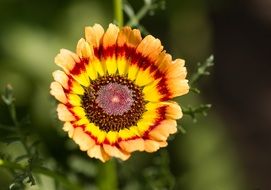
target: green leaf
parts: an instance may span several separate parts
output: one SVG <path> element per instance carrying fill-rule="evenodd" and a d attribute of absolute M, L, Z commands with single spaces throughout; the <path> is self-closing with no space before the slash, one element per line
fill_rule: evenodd
<path fill-rule="evenodd" d="M 196 116 L 199 114 L 204 115 L 202 116 L 207 116 L 207 113 L 209 109 L 210 109 L 212 105 L 210 104 L 201 104 L 201 105 L 194 107 L 193 106 L 183 107 L 183 114 L 190 116 L 193 120 L 193 122 L 197 122 Z"/>
<path fill-rule="evenodd" d="M 191 76 L 189 82 L 190 80 L 190 86 L 192 86 L 199 81 L 202 76 L 210 75 L 210 72 L 207 70 L 214 65 L 214 58 L 212 54 L 211 56 L 209 56 L 203 64 L 199 63 L 198 62 L 198 66 L 196 72 Z"/>
<path fill-rule="evenodd" d="M 29 159 L 29 156 L 26 154 L 22 155 L 21 155 L 15 158 L 17 159 L 13 160 L 16 162 L 19 162 L 25 159 Z"/>

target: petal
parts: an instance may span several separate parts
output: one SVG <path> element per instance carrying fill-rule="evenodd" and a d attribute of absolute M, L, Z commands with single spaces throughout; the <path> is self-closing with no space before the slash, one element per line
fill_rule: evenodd
<path fill-rule="evenodd" d="M 73 139 L 75 142 L 75 143 L 79 145 L 80 149 L 80 150 L 85 151 L 89 150 L 91 148 L 95 145 L 95 141 L 88 135 L 85 133 L 81 127 L 78 127 L 74 129 Z"/>
<path fill-rule="evenodd" d="M 151 139 L 159 141 L 166 141 L 169 135 L 177 132 L 177 124 L 175 120 L 163 120 L 160 124 L 150 131 L 148 134 L 151 138 Z"/>
<path fill-rule="evenodd" d="M 167 71 L 169 66 L 167 65 L 170 65 L 172 61 L 172 56 L 169 54 L 165 52 L 167 51 L 162 51 L 157 57 L 155 64 L 155 65 L 159 67 L 157 68 L 161 71 L 167 72 L 165 71 Z"/>
<path fill-rule="evenodd" d="M 118 136 L 119 132 L 115 131 L 109 131 L 106 135 L 106 139 L 108 140 L 110 144 L 114 144 L 118 139 Z"/>
<path fill-rule="evenodd" d="M 57 70 L 55 71 L 54 71 L 52 75 L 53 75 L 54 80 L 58 82 L 66 89 L 68 89 L 68 83 L 69 79 L 67 75 L 62 71 L 58 70 Z"/>
<path fill-rule="evenodd" d="M 89 124 L 89 119 L 88 121 L 87 117 L 82 117 L 84 118 L 81 118 L 74 123 L 77 125 L 84 125 Z M 85 127 L 85 129 L 86 129 L 86 128 Z"/>
<path fill-rule="evenodd" d="M 157 151 L 160 147 L 160 146 L 159 142 L 152 140 L 144 140 L 144 148 L 146 152 L 153 152 Z"/>
<path fill-rule="evenodd" d="M 74 79 L 80 84 L 83 86 L 88 87 L 90 85 L 90 81 L 88 76 L 86 72 L 85 71 L 85 66 L 82 66 L 80 72 L 81 73 L 71 74 Z M 79 64 L 83 64 L 85 63 L 81 63 Z"/>
<path fill-rule="evenodd" d="M 61 49 L 59 54 L 55 57 L 55 63 L 62 68 L 63 68 L 64 71 L 68 74 L 69 74 L 71 70 L 75 67 L 76 63 L 76 62 L 80 62 L 80 60 L 78 56 L 74 53 L 70 51 L 65 49 Z"/>
<path fill-rule="evenodd" d="M 56 82 L 52 82 L 50 86 L 51 90 L 50 89 L 50 94 L 54 96 L 57 100 L 63 103 L 67 103 L 67 98 L 62 87 L 60 83 Z"/>
<path fill-rule="evenodd" d="M 160 40 L 153 37 L 154 36 L 148 35 L 141 41 L 136 50 L 136 52 L 142 53 L 143 57 L 147 57 L 151 60 L 155 62 L 158 56 L 161 52 L 163 50 L 163 46 L 161 44 Z"/>
<path fill-rule="evenodd" d="M 85 109 L 79 106 L 75 106 L 77 107 L 72 107 L 71 109 L 74 114 L 79 118 L 84 118 L 86 114 L 85 111 Z"/>
<path fill-rule="evenodd" d="M 86 69 L 87 73 L 91 80 L 93 80 L 97 79 L 98 75 L 97 71 L 95 69 L 94 64 L 93 66 L 92 61 L 88 61 L 90 62 L 86 65 Z"/>
<path fill-rule="evenodd" d="M 70 89 L 72 93 L 80 95 L 83 95 L 85 91 L 83 87 L 76 81 L 72 79 L 69 80 L 71 81 L 70 84 L 69 89 Z"/>
<path fill-rule="evenodd" d="M 166 105 L 167 106 L 166 111 L 166 118 L 171 119 L 178 119 L 182 118 L 183 115 L 182 112 L 181 108 L 178 103 L 177 103 L 173 101 L 166 101 L 168 102 L 163 102 L 159 103 L 162 105 Z"/>
<path fill-rule="evenodd" d="M 103 149 L 100 145 L 95 145 L 87 151 L 87 153 L 89 157 L 98 159 L 102 161 L 103 162 L 105 162 L 110 159 L 110 157 Z"/>
<path fill-rule="evenodd" d="M 94 56 L 94 54 L 92 46 L 88 45 L 90 44 L 86 42 L 85 39 L 81 38 L 78 42 L 76 50 L 77 54 L 80 58 L 88 59 L 92 60 Z"/>
<path fill-rule="evenodd" d="M 100 128 L 93 123 L 88 123 L 86 126 L 85 130 L 90 133 L 90 134 L 96 138 L 97 138 L 97 142 L 99 143 L 103 143 L 106 137 L 106 132 L 101 130 L 100 129 Z"/>
<path fill-rule="evenodd" d="M 68 132 L 68 135 L 71 139 L 73 136 L 74 132 L 74 128 L 70 122 L 65 122 L 63 128 L 62 129 L 67 132 Z"/>
<path fill-rule="evenodd" d="M 106 72 L 106 70 L 107 69 L 103 68 L 102 62 L 101 64 L 100 60 L 97 59 L 95 60 L 90 63 L 95 70 L 100 76 L 104 76 Z"/>
<path fill-rule="evenodd" d="M 158 142 L 160 147 L 165 147 L 169 144 L 165 141 L 160 141 Z"/>
<path fill-rule="evenodd" d="M 131 126 L 133 127 L 128 128 L 130 129 L 126 128 L 122 129 L 118 132 L 118 138 L 121 140 L 125 140 L 133 138 L 139 136 L 139 133 L 136 131 L 132 129 L 137 129 L 137 127 L 135 126 Z"/>
<path fill-rule="evenodd" d="M 177 59 L 167 65 L 167 78 L 174 78 L 185 79 L 185 78 L 187 74 L 187 71 L 185 66 L 184 68 L 185 61 L 181 59 Z"/>
<path fill-rule="evenodd" d="M 104 49 L 105 49 L 116 44 L 116 42 L 118 35 L 119 29 L 116 25 L 112 24 L 109 24 L 109 26 L 103 37 L 103 44 L 102 44 Z"/>
<path fill-rule="evenodd" d="M 163 97 L 160 92 L 159 92 L 157 87 L 159 82 L 158 80 L 157 80 L 152 83 L 148 85 L 143 88 L 144 99 L 151 102 L 159 102 L 162 97 Z"/>
<path fill-rule="evenodd" d="M 133 29 L 129 36 L 128 40 L 127 41 L 127 46 L 130 47 L 137 47 L 142 40 L 142 39 L 141 35 L 140 30 L 136 29 Z"/>
<path fill-rule="evenodd" d="M 122 57 L 118 57 L 117 60 L 117 65 L 118 73 L 121 75 L 125 75 L 127 72 L 128 68 L 128 64 L 126 58 Z"/>
<path fill-rule="evenodd" d="M 117 59 L 117 66 L 119 74 L 122 75 L 126 74 L 128 69 L 129 64 L 127 60 L 131 58 L 131 54 L 130 51 L 135 51 L 136 48 L 140 42 L 142 40 L 141 35 L 139 30 L 135 29 L 132 30 L 130 27 L 123 27 L 118 34 L 117 43 L 118 48 L 116 49 Z"/>
<path fill-rule="evenodd" d="M 133 48 L 137 47 L 140 42 L 141 42 L 142 38 L 139 30 L 137 29 L 133 29 L 133 30 L 129 27 L 126 26 L 121 29 L 118 36 L 117 43 L 118 46 L 121 47 L 125 45 L 127 45 L 129 47 L 133 47 Z"/>
<path fill-rule="evenodd" d="M 115 46 L 118 35 L 119 29 L 116 25 L 110 24 L 109 25 L 109 26 L 103 37 L 103 50 L 102 54 L 104 59 L 106 69 L 110 75 L 115 74 L 117 70 L 117 65 L 115 52 L 116 46 Z"/>
<path fill-rule="evenodd" d="M 137 74 L 136 81 L 135 79 L 135 84 L 139 86 L 144 86 L 149 84 L 155 81 L 155 80 L 151 74 L 150 70 L 149 68 L 145 70 L 139 69 L 139 70 Z"/>
<path fill-rule="evenodd" d="M 103 147 L 106 153 L 111 156 L 113 157 L 120 158 L 122 160 L 127 160 L 130 156 L 131 155 L 122 151 L 118 148 L 117 147 L 106 144 L 103 144 Z"/>
<path fill-rule="evenodd" d="M 143 135 L 148 131 L 150 127 L 153 123 L 152 121 L 148 120 L 145 119 L 147 118 L 145 118 L 141 119 L 141 120 L 137 122 L 137 127 L 139 132 L 141 136 L 145 136 Z"/>
<path fill-rule="evenodd" d="M 172 79 L 168 79 L 168 83 L 167 81 L 168 87 L 172 95 L 171 94 L 171 98 L 178 96 L 180 96 L 188 93 L 189 91 L 189 89 L 188 80 L 179 78 L 176 78 Z"/>
<path fill-rule="evenodd" d="M 144 150 L 144 140 L 141 138 L 137 138 L 139 139 L 127 140 L 126 140 L 119 142 L 120 147 L 125 151 L 127 152 L 142 151 Z"/>
<path fill-rule="evenodd" d="M 75 119 L 74 115 L 72 114 L 64 104 L 58 104 L 57 108 L 58 118 L 62 121 L 74 121 Z"/>
<path fill-rule="evenodd" d="M 74 94 L 69 94 L 67 95 L 68 99 L 68 102 L 73 106 L 81 106 L 81 99 L 78 95 Z"/>
<path fill-rule="evenodd" d="M 128 79 L 131 79 L 129 80 L 134 81 L 136 79 L 139 68 L 137 65 L 133 64 L 134 65 L 129 65 L 128 70 Z"/>
<path fill-rule="evenodd" d="M 100 46 L 100 42 L 102 37 L 104 33 L 104 30 L 102 26 L 98 24 L 96 24 L 92 27 L 85 27 L 85 35 L 86 41 L 92 45 L 93 45 L 94 48 L 96 48 Z"/>
<path fill-rule="evenodd" d="M 106 58 L 105 63 L 106 68 L 108 73 L 109 74 L 111 75 L 116 74 L 117 68 L 117 61 L 115 57 L 115 54 L 113 58 Z"/>

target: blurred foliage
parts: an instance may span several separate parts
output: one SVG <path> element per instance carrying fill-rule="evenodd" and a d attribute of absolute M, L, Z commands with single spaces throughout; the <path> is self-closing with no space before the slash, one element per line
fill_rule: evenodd
<path fill-rule="evenodd" d="M 243 190 L 242 173 L 239 168 L 233 145 L 227 135 L 226 128 L 215 113 L 211 111 L 208 116 L 203 119 L 201 115 L 210 107 L 202 103 L 204 99 L 199 95 L 191 92 L 189 96 L 176 99 L 183 105 L 194 104 L 183 109 L 187 116 L 178 122 L 188 133 L 176 135 L 174 141 L 170 142 L 167 150 L 163 149 L 154 154 L 136 153 L 132 158 L 125 162 L 118 162 L 101 165 L 98 161 L 90 159 L 79 151 L 75 144 L 68 139 L 61 129 L 61 125 L 56 118 L 55 105 L 49 95 L 49 84 L 52 79 L 51 72 L 56 69 L 53 60 L 60 48 L 65 47 L 73 51 L 78 39 L 82 38 L 84 27 L 96 23 L 106 26 L 112 21 L 112 1 L 80 0 L 37 1 L 31 0 L 0 0 L 0 23 L 2 27 L 0 34 L 0 90 L 8 83 L 12 84 L 16 101 L 16 117 L 18 125 L 14 123 L 14 115 L 4 104 L 13 100 L 4 92 L 4 101 L 0 101 L 0 137 L 4 143 L 0 143 L 0 165 L 12 163 L 16 168 L 6 169 L 0 168 L 0 190 L 7 190 L 12 183 L 13 188 L 28 183 L 39 183 L 39 189 L 68 189 L 60 182 L 66 179 L 72 188 L 76 189 L 78 184 L 85 189 L 103 189 L 110 188 L 102 185 L 112 166 L 118 169 L 118 175 L 108 177 L 118 179 L 116 186 L 125 190 L 153 189 L 218 190 Z M 180 1 L 176 0 L 166 1 L 155 0 L 135 1 L 127 0 L 124 5 L 125 18 L 129 25 L 140 28 L 145 34 L 150 33 L 161 40 L 166 49 L 175 57 L 182 57 L 186 59 L 189 75 L 193 69 L 201 76 L 205 75 L 209 65 L 207 60 L 200 66 L 193 64 L 205 58 L 212 53 L 211 47 L 212 37 L 211 27 L 208 18 L 208 4 L 203 1 L 190 0 Z M 192 124 L 190 116 L 198 120 L 197 124 Z M 37 187 L 27 185 L 26 189 L 37 189 Z M 198 85 L 208 82 L 204 78 Z M 55 180 L 45 176 L 55 175 Z M 25 149 L 23 144 L 27 144 L 29 148 Z M 190 74 L 190 79 L 195 80 Z M 39 140 L 43 145 L 38 145 Z"/>

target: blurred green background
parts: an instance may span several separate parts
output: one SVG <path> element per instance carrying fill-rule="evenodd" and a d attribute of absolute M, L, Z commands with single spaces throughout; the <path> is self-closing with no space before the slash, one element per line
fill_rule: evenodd
<path fill-rule="evenodd" d="M 175 180 L 169 183 L 175 183 L 174 189 L 181 190 L 246 190 L 267 189 L 271 188 L 271 182 L 267 179 L 271 178 L 270 154 L 270 94 L 270 37 L 271 17 L 267 7 L 271 4 L 264 1 L 235 1 L 167 0 L 166 9 L 155 11 L 154 15 L 147 15 L 141 22 L 150 33 L 161 40 L 167 51 L 175 58 L 179 57 L 185 59 L 189 74 L 194 71 L 197 62 L 205 60 L 210 54 L 214 54 L 216 64 L 210 76 L 202 79 L 200 83 L 201 95 L 191 94 L 180 99 L 181 105 L 197 105 L 203 102 L 212 103 L 213 107 L 207 117 L 198 117 L 198 123 L 193 123 L 187 115 L 180 121 L 187 134 L 178 133 L 169 144 L 168 148 L 170 165 L 169 169 Z M 106 28 L 113 19 L 113 5 L 112 1 L 84 0 L 0 0 L 0 90 L 8 83 L 13 85 L 19 118 L 28 113 L 31 119 L 31 129 L 42 141 L 42 155 L 50 157 L 46 164 L 53 169 L 56 165 L 61 170 L 70 172 L 68 176 L 75 179 L 79 178 L 88 189 L 97 189 L 95 177 L 100 166 L 97 161 L 90 159 L 71 142 L 62 131 L 60 122 L 56 120 L 55 104 L 49 93 L 49 86 L 52 79 L 51 73 L 57 68 L 54 63 L 54 58 L 61 48 L 66 48 L 74 51 L 78 40 L 83 37 L 84 27 L 98 22 Z M 157 155 L 163 154 L 163 150 L 155 154 L 137 153 L 127 162 L 119 164 L 119 185 L 121 189 L 133 190 L 142 189 L 154 189 L 155 185 L 159 186 L 161 179 L 152 174 L 152 168 L 148 168 L 148 164 L 152 163 Z M 11 180 L 10 176 L 6 170 L 0 168 L 0 189 L 6 189 Z M 23 150 L 15 143 L 7 146 L 0 143 L 0 151 L 16 154 Z M 7 113 L 7 109 L 1 101 L 0 122 L 6 124 L 10 123 L 10 119 Z M 43 176 L 41 187 L 33 187 L 30 189 L 53 189 L 52 180 Z M 143 1 L 130 1 L 136 11 L 143 5 Z"/>

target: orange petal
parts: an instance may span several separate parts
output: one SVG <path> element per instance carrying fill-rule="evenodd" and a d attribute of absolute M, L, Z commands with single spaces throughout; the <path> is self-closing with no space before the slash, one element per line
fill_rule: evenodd
<path fill-rule="evenodd" d="M 151 139 L 159 141 L 166 141 L 169 135 L 177 132 L 177 124 L 175 120 L 163 120 L 162 122 L 151 131 L 149 133 L 149 137 L 150 135 Z"/>
<path fill-rule="evenodd" d="M 160 146 L 159 142 L 152 140 L 145 140 L 144 143 L 144 148 L 146 152 L 153 152 L 157 151 L 160 147 Z"/>
<path fill-rule="evenodd" d="M 130 27 L 126 26 L 122 28 L 119 32 L 117 40 L 117 45 L 120 47 L 124 46 L 126 43 L 129 37 L 132 30 Z"/>
<path fill-rule="evenodd" d="M 103 148 L 99 145 L 95 145 L 87 151 L 87 153 L 89 157 L 98 159 L 102 161 L 103 162 L 105 162 L 110 159 L 110 156 L 106 153 L 104 152 Z"/>
<path fill-rule="evenodd" d="M 75 142 L 75 143 L 79 145 L 80 149 L 80 150 L 85 151 L 89 150 L 91 148 L 95 145 L 95 141 L 88 135 L 85 133 L 81 127 L 78 127 L 74 129 L 73 139 Z"/>
<path fill-rule="evenodd" d="M 63 128 L 62 129 L 67 132 L 68 132 L 68 135 L 71 139 L 72 137 L 74 132 L 74 128 L 70 122 L 65 122 Z"/>
<path fill-rule="evenodd" d="M 68 89 L 68 82 L 69 78 L 68 77 L 63 71 L 57 70 L 52 73 L 54 80 L 58 82 L 66 89 Z"/>
<path fill-rule="evenodd" d="M 86 42 L 85 39 L 81 38 L 78 42 L 76 50 L 77 54 L 77 56 L 78 54 L 80 58 L 83 58 L 92 60 L 93 58 L 94 53 L 93 50 L 92 46 L 88 45 L 90 44 Z"/>
<path fill-rule="evenodd" d="M 141 42 L 142 38 L 139 30 L 135 29 L 132 30 L 131 28 L 126 26 L 121 29 L 118 35 L 117 42 L 118 46 L 121 47 L 125 45 L 125 44 L 129 47 L 137 47 L 140 42 Z"/>
<path fill-rule="evenodd" d="M 177 103 L 173 101 L 168 101 L 170 102 L 162 102 L 161 104 L 167 105 L 166 112 L 166 118 L 171 119 L 179 119 L 183 116 L 181 108 L 178 103 Z"/>
<path fill-rule="evenodd" d="M 160 40 L 153 37 L 154 36 L 148 35 L 141 41 L 136 50 L 136 52 L 142 53 L 141 54 L 145 57 L 149 57 L 152 61 L 156 61 L 156 60 L 158 56 L 161 52 L 163 50 L 163 46 L 161 44 Z"/>
<path fill-rule="evenodd" d="M 63 68 L 63 70 L 67 73 L 68 73 L 75 67 L 76 63 L 76 62 L 80 62 L 80 60 L 78 56 L 74 53 L 70 51 L 65 49 L 61 49 L 59 54 L 55 57 L 55 63 L 62 68 Z"/>
<path fill-rule="evenodd" d="M 179 78 L 176 78 L 172 79 L 168 79 L 168 86 L 170 91 L 172 95 L 172 97 L 180 96 L 188 93 L 189 91 L 189 89 L 188 80 Z"/>
<path fill-rule="evenodd" d="M 160 141 L 158 142 L 160 147 L 165 147 L 169 144 L 165 141 Z"/>
<path fill-rule="evenodd" d="M 106 144 L 103 144 L 103 147 L 106 153 L 111 156 L 114 157 L 120 158 L 122 160 L 127 160 L 130 156 L 130 154 L 124 152 L 117 148 L 117 147 Z"/>
<path fill-rule="evenodd" d="M 181 59 L 177 59 L 167 65 L 167 78 L 174 78 L 185 79 L 185 78 L 187 74 L 187 71 L 185 66 L 184 68 L 185 61 Z"/>
<path fill-rule="evenodd" d="M 137 29 L 133 29 L 132 32 L 129 37 L 127 42 L 127 46 L 130 47 L 137 47 L 142 40 L 141 34 L 139 30 Z"/>
<path fill-rule="evenodd" d="M 102 26 L 98 24 L 96 24 L 92 27 L 85 27 L 85 35 L 86 41 L 92 45 L 93 45 L 94 48 L 96 48 L 100 46 L 100 42 L 104 33 L 104 30 Z"/>
<path fill-rule="evenodd" d="M 109 26 L 103 37 L 103 47 L 106 48 L 112 46 L 116 44 L 116 42 L 118 35 L 119 29 L 116 25 L 112 24 L 109 24 Z"/>
<path fill-rule="evenodd" d="M 60 83 L 54 81 L 54 82 L 51 83 L 50 88 L 51 88 L 50 93 L 52 95 L 59 101 L 63 103 L 67 103 L 67 98 L 62 87 Z"/>
<path fill-rule="evenodd" d="M 140 138 L 139 139 L 129 140 L 124 140 L 119 143 L 120 147 L 125 151 L 127 152 L 142 151 L 144 150 L 144 140 Z"/>
<path fill-rule="evenodd" d="M 62 121 L 74 121 L 75 119 L 75 117 L 73 115 L 64 104 L 58 104 L 57 110 L 58 116 L 58 118 Z"/>
<path fill-rule="evenodd" d="M 158 67 L 158 69 L 161 71 L 165 71 L 165 73 L 168 69 L 168 65 L 171 64 L 172 60 L 172 56 L 169 54 L 165 52 L 167 51 L 162 51 L 158 56 L 155 63 Z"/>

